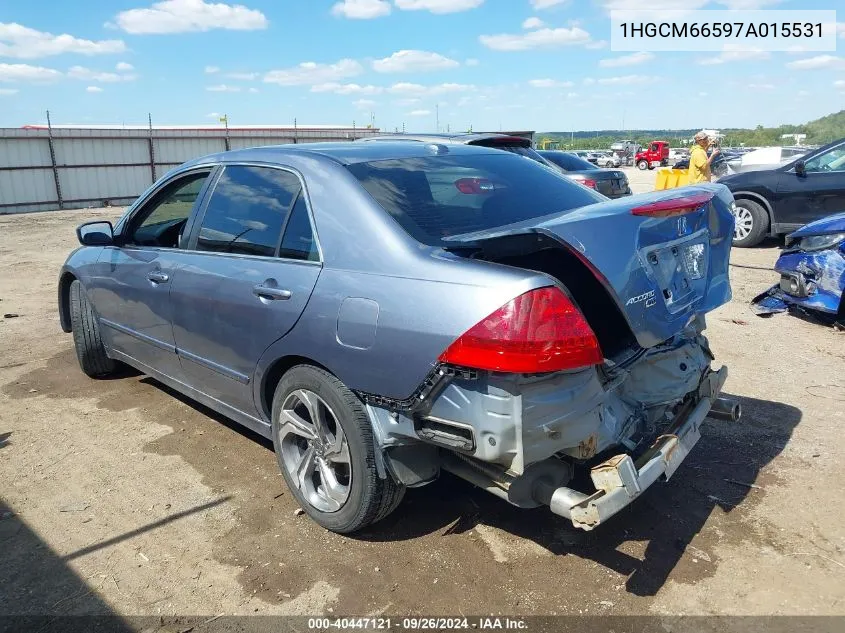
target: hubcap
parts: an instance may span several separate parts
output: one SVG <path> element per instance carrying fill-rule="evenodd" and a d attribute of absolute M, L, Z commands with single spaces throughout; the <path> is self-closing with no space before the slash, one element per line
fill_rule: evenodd
<path fill-rule="evenodd" d="M 280 414 L 279 442 L 281 447 L 282 461 L 291 479 L 311 506 L 320 511 L 330 513 L 341 509 L 349 497 L 352 478 L 352 469 L 347 439 L 334 413 L 325 401 L 312 391 L 302 389 L 291 392 L 284 401 Z"/>
<path fill-rule="evenodd" d="M 735 222 L 734 239 L 738 241 L 747 238 L 753 227 L 753 216 L 749 210 L 741 206 L 737 205 L 734 212 Z"/>

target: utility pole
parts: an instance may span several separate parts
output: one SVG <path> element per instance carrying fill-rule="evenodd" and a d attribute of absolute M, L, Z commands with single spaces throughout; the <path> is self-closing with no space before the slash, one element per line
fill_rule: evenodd
<path fill-rule="evenodd" d="M 439 119 L 439 104 L 440 103 L 436 104 L 436 132 L 438 133 L 440 132 Z"/>
<path fill-rule="evenodd" d="M 298 144 L 298 131 L 297 118 L 294 118 L 294 144 Z"/>
<path fill-rule="evenodd" d="M 225 136 L 224 141 L 225 151 L 230 151 L 230 140 L 229 136 L 228 115 L 224 114 L 219 120 L 225 124 Z"/>

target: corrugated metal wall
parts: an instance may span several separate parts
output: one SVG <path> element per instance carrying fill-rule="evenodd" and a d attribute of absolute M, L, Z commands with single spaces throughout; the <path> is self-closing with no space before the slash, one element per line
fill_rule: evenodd
<path fill-rule="evenodd" d="M 70 128 L 36 129 L 0 128 L 0 214 L 128 204 L 168 170 L 190 159 L 231 149 L 299 142 L 342 141 L 378 134 L 378 130 L 341 128 L 305 129 L 280 128 L 229 130 L 228 137 L 224 129 L 94 129 Z"/>

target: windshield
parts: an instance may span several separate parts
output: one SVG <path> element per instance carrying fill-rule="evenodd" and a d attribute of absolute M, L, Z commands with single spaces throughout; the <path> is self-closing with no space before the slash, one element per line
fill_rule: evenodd
<path fill-rule="evenodd" d="M 495 154 L 427 157 L 376 161 L 349 165 L 348 169 L 384 209 L 413 237 L 422 243 L 435 246 L 443 244 L 450 236 L 492 228 L 570 210 L 605 200 L 600 194 L 532 161 L 507 153 Z"/>

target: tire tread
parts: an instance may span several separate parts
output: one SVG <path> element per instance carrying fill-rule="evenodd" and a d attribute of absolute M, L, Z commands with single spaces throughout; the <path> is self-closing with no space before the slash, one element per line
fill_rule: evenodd
<path fill-rule="evenodd" d="M 71 322 L 75 349 L 80 366 L 84 373 L 90 377 L 101 377 L 115 372 L 116 362 L 107 355 L 101 336 L 99 322 L 79 280 L 74 280 L 71 284 L 69 289 Z"/>

